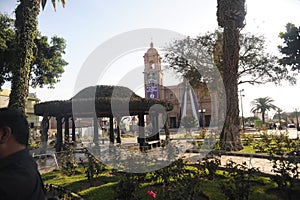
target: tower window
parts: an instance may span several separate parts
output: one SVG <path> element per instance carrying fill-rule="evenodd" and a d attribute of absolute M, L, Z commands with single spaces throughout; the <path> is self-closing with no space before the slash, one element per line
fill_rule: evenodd
<path fill-rule="evenodd" d="M 155 64 L 153 62 L 151 65 L 151 69 L 155 69 Z"/>

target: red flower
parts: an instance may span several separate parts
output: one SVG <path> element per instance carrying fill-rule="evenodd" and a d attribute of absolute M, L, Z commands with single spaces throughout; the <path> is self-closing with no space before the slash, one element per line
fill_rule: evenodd
<path fill-rule="evenodd" d="M 147 191 L 148 196 L 150 196 L 152 198 L 156 198 L 156 193 L 155 193 L 152 191 Z"/>

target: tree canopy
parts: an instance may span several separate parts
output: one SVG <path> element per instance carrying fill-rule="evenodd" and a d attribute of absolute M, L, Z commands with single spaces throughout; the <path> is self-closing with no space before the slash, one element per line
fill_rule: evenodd
<path fill-rule="evenodd" d="M 281 64 L 292 67 L 291 68 L 291 70 L 296 71 L 296 70 L 300 71 L 300 26 L 298 29 L 294 24 L 290 23 L 287 23 L 286 28 L 286 32 L 280 32 L 279 37 L 285 41 L 283 41 L 284 45 L 282 46 L 283 45 L 278 46 L 279 50 L 283 55 L 283 57 L 279 60 Z"/>
<path fill-rule="evenodd" d="M 176 40 L 174 43 L 170 44 L 165 48 L 166 52 L 165 59 L 169 64 L 169 69 L 172 70 L 181 75 L 188 80 L 192 86 L 198 86 L 201 81 L 208 81 L 210 77 L 203 77 L 203 75 L 199 73 L 199 69 L 204 70 L 211 70 L 206 63 L 214 63 L 223 75 L 222 62 L 222 52 L 223 35 L 218 31 L 214 31 L 216 32 L 200 35 L 195 38 L 188 37 L 181 40 Z M 279 65 L 277 57 L 266 52 L 266 44 L 264 36 L 257 36 L 250 33 L 240 34 L 239 68 L 238 69 L 238 84 L 246 83 L 253 84 L 263 84 L 269 82 L 273 82 L 278 85 L 283 80 L 287 80 L 293 84 L 297 81 L 289 72 L 286 66 Z"/>
<path fill-rule="evenodd" d="M 30 83 L 32 65 L 34 65 L 34 57 L 36 56 L 34 51 L 36 47 L 35 40 L 39 37 L 38 30 L 38 20 L 37 20 L 40 10 L 40 5 L 44 10 L 47 0 L 18 0 L 18 5 L 15 10 L 15 22 L 14 24 L 16 37 L 15 38 L 16 43 L 15 48 L 14 59 L 16 59 L 16 64 L 9 70 L 11 82 L 11 92 L 9 98 L 9 102 L 8 106 L 17 108 L 25 112 L 25 106 L 26 100 L 28 96 L 29 90 L 29 81 Z M 55 78 L 51 80 L 47 74 L 45 80 L 47 81 L 42 81 L 42 84 L 36 84 L 40 86 L 48 82 L 51 87 L 51 81 L 55 80 Z M 56 8 L 56 0 L 52 0 L 52 4 L 55 10 Z M 65 0 L 58 0 L 64 7 L 65 3 Z M 35 84 L 33 81 L 33 87 Z"/>
<path fill-rule="evenodd" d="M 39 32 L 37 36 L 34 40 L 33 57 L 29 71 L 29 82 L 32 87 L 42 87 L 46 85 L 53 87 L 59 80 L 61 76 L 64 71 L 64 67 L 68 64 L 63 58 L 63 54 L 65 54 L 66 43 L 64 39 L 57 36 L 53 36 L 49 42 L 47 36 L 42 36 Z M 11 81 L 12 77 L 12 70 L 18 65 L 17 54 L 17 45 L 16 34 L 13 23 L 14 23 L 14 20 L 5 15 L 0 14 L 0 67 L 1 71 L 0 82 L 0 87 L 6 81 Z"/>
<path fill-rule="evenodd" d="M 0 89 L 4 82 L 9 80 L 9 75 L 10 69 L 14 64 L 8 61 L 13 59 L 13 55 L 15 50 L 12 48 L 14 39 L 15 41 L 15 36 L 13 23 L 13 19 L 10 18 L 5 15 L 0 14 L 0 64 Z M 7 50 L 10 49 L 10 51 Z"/>

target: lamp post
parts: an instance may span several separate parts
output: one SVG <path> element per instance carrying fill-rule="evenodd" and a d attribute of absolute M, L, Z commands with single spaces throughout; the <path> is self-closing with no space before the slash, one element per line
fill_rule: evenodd
<path fill-rule="evenodd" d="M 278 130 L 281 130 L 281 110 L 282 109 L 278 108 L 278 113 L 279 121 L 279 125 Z"/>
<path fill-rule="evenodd" d="M 299 123 L 298 118 L 298 112 L 297 108 L 295 108 L 296 120 L 296 125 L 297 137 L 298 139 L 298 131 L 300 131 Z"/>
<path fill-rule="evenodd" d="M 241 103 L 241 107 L 242 121 L 242 130 L 244 131 L 245 130 L 244 117 L 243 112 L 243 108 L 242 97 L 246 96 L 241 93 L 244 92 L 244 89 L 242 89 L 238 92 L 240 93 Z"/>
<path fill-rule="evenodd" d="M 199 109 L 198 112 L 201 113 L 202 123 L 202 127 L 204 130 L 205 124 L 205 115 L 206 109 Z"/>

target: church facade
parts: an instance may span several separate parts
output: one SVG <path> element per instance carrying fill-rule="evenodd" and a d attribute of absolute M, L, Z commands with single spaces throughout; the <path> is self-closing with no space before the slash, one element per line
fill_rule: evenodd
<path fill-rule="evenodd" d="M 176 128 L 180 127 L 180 123 L 181 119 L 185 116 L 191 116 L 195 117 L 198 121 L 198 126 L 203 128 L 209 126 L 211 118 L 211 98 L 208 91 L 207 87 L 203 84 L 198 88 L 191 88 L 187 82 L 182 82 L 177 85 L 167 86 L 163 85 L 163 73 L 161 63 L 161 59 L 159 52 L 154 47 L 151 41 L 150 47 L 144 55 L 144 78 L 145 98 L 153 98 L 157 99 L 170 101 L 173 105 L 173 110 L 168 112 L 168 122 L 170 128 Z"/>

